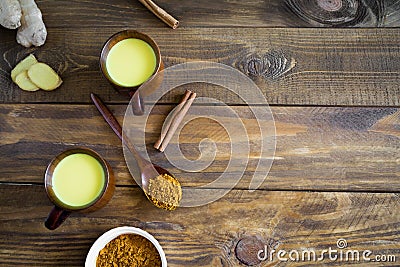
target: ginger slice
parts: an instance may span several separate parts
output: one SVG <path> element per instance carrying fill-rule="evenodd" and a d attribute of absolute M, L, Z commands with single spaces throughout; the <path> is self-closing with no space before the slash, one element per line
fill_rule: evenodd
<path fill-rule="evenodd" d="M 14 82 L 16 82 L 16 77 L 21 73 L 28 70 L 30 67 L 38 62 L 34 55 L 32 54 L 31 54 L 17 64 L 11 72 L 11 77 Z"/>
<path fill-rule="evenodd" d="M 53 90 L 59 87 L 62 83 L 62 81 L 58 74 L 49 66 L 47 64 L 39 62 L 31 66 L 28 70 L 28 76 L 32 82 L 38 86 L 40 88 L 48 91 Z"/>
<path fill-rule="evenodd" d="M 23 90 L 28 91 L 35 91 L 39 90 L 39 87 L 31 81 L 26 70 L 17 75 L 15 79 L 15 83 Z"/>

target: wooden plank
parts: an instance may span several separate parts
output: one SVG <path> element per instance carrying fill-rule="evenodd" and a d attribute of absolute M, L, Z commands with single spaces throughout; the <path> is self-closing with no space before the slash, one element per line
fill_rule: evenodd
<path fill-rule="evenodd" d="M 258 256 L 253 254 L 266 245 L 277 250 L 296 250 L 313 249 L 318 253 L 327 248 L 338 249 L 336 243 L 339 238 L 347 240 L 348 246 L 344 251 L 351 250 L 372 250 L 372 256 L 383 254 L 396 256 L 398 262 L 400 255 L 399 212 L 400 204 L 398 194 L 349 193 L 276 192 L 257 190 L 251 193 L 246 190 L 234 190 L 218 201 L 205 206 L 193 208 L 180 208 L 172 212 L 157 209 L 151 205 L 137 188 L 117 188 L 114 196 L 108 205 L 101 210 L 88 214 L 73 214 L 58 230 L 48 231 L 43 224 L 51 205 L 42 186 L 16 185 L 0 184 L 0 265 L 31 265 L 50 266 L 64 264 L 71 266 L 82 266 L 89 248 L 96 238 L 104 232 L 114 227 L 126 225 L 142 228 L 155 236 L 165 250 L 169 266 L 239 266 L 237 255 L 248 262 Z M 307 265 L 338 265 L 350 264 L 331 260 L 326 256 L 324 261 L 292 262 L 292 266 Z M 357 266 L 365 266 L 366 261 L 352 262 Z M 276 259 L 271 264 L 279 264 Z M 390 262 L 391 267 L 397 263 Z M 237 248 L 239 243 L 240 253 Z"/>
<path fill-rule="evenodd" d="M 169 66 L 189 61 L 202 60 L 224 63 L 241 71 L 254 80 L 270 104 L 295 105 L 357 105 L 380 106 L 400 106 L 399 72 L 400 56 L 398 48 L 400 41 L 400 28 L 384 29 L 253 29 L 249 28 L 213 29 L 204 28 L 186 29 L 171 32 L 158 29 L 149 29 L 139 28 L 153 37 L 159 43 L 165 65 Z M 100 31 L 84 28 L 50 28 L 47 44 L 42 48 L 27 50 L 15 45 L 14 33 L 7 31 L 4 40 L 0 45 L 0 102 L 16 103 L 21 102 L 73 102 L 90 103 L 89 92 L 97 92 L 104 100 L 116 102 L 128 102 L 125 98 L 117 94 L 101 75 L 98 64 L 98 59 L 102 45 L 111 34 L 124 28 L 105 28 Z M 48 63 L 59 72 L 65 82 L 60 88 L 51 92 L 23 92 L 12 83 L 9 74 L 14 65 L 32 51 L 40 60 Z M 193 85 L 203 96 L 213 97 L 230 104 L 242 103 L 237 96 L 222 89 L 201 83 Z M 172 94 L 163 100 L 167 103 L 176 102 L 177 96 Z M 266 59 L 272 60 L 273 67 L 269 68 Z"/>
<path fill-rule="evenodd" d="M 274 163 L 268 176 L 260 188 L 279 190 L 398 191 L 400 187 L 400 135 L 399 131 L 400 119 L 400 109 L 396 108 L 286 107 L 272 107 L 277 133 L 277 143 Z M 133 182 L 126 167 L 120 141 L 101 118 L 94 106 L 84 105 L 2 104 L 0 108 L 0 167 L 0 182 L 42 183 L 45 168 L 52 157 L 64 150 L 78 145 L 91 147 L 99 152 L 110 162 L 116 173 L 119 185 L 131 185 Z M 180 142 L 183 153 L 188 157 L 194 159 L 199 155 L 199 142 L 206 137 L 216 140 L 218 150 L 216 158 L 210 166 L 203 171 L 194 173 L 187 173 L 171 165 L 162 154 L 155 151 L 152 146 L 158 137 L 163 119 L 172 107 L 161 104 L 154 109 L 146 129 L 146 141 L 151 160 L 169 169 L 187 186 L 201 186 L 214 180 L 226 169 L 230 157 L 234 163 L 234 169 L 229 172 L 234 176 L 242 171 L 246 158 L 250 159 L 242 179 L 236 187 L 247 188 L 256 166 L 259 155 L 260 134 L 257 128 L 257 122 L 251 115 L 247 107 L 242 106 L 232 107 L 241 117 L 249 134 L 251 152 L 249 157 L 236 149 L 231 157 L 230 142 L 224 129 L 218 124 L 206 119 L 197 119 L 188 124 L 180 133 Z M 111 105 L 110 107 L 122 123 L 126 105 Z M 220 107 L 214 107 L 221 120 L 225 116 Z M 234 141 L 231 146 L 237 147 L 239 141 Z M 262 165 L 260 169 L 265 171 L 266 167 Z M 194 106 L 193 108 L 211 108 Z M 228 186 L 223 183 L 220 187 Z"/>
<path fill-rule="evenodd" d="M 400 0 L 372 0 L 347 2 L 322 0 L 316 1 L 281 0 L 255 1 L 248 0 L 238 1 L 223 0 L 219 1 L 204 0 L 196 1 L 162 0 L 156 2 L 179 19 L 182 27 L 250 27 L 365 27 L 398 27 L 400 23 Z M 92 0 L 86 1 L 51 1 L 37 0 L 38 4 L 43 12 L 46 23 L 50 27 L 78 27 L 101 28 L 110 26 L 137 27 L 144 27 L 148 28 L 159 27 L 165 27 L 163 23 L 156 18 L 137 1 L 107 0 L 100 3 Z"/>

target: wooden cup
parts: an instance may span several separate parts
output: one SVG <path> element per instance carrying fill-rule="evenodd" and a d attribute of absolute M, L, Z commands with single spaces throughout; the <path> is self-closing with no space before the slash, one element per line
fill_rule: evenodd
<path fill-rule="evenodd" d="M 83 213 L 92 212 L 101 208 L 107 204 L 113 195 L 115 187 L 115 178 L 109 164 L 96 152 L 88 148 L 79 147 L 65 151 L 56 156 L 49 164 L 45 173 L 45 188 L 49 198 L 54 205 L 45 222 L 45 225 L 48 229 L 53 230 L 60 226 L 72 212 L 81 212 Z M 78 153 L 89 155 L 96 159 L 101 165 L 103 169 L 105 177 L 105 180 L 102 191 L 99 196 L 87 205 L 76 207 L 70 206 L 58 199 L 53 189 L 53 177 L 54 171 L 58 163 L 67 156 Z"/>
<path fill-rule="evenodd" d="M 163 69 L 163 65 L 159 48 L 155 41 L 147 35 L 143 33 L 133 30 L 124 30 L 113 35 L 107 40 L 103 46 L 100 57 L 100 68 L 104 77 L 112 84 L 115 90 L 121 94 L 131 98 L 136 91 L 140 86 L 140 85 L 129 87 L 122 86 L 114 82 L 108 73 L 106 66 L 106 60 L 109 53 L 112 47 L 119 42 L 125 39 L 134 38 L 143 40 L 151 46 L 156 56 L 156 65 L 155 69 L 153 73 L 149 79 L 155 75 L 159 71 Z"/>

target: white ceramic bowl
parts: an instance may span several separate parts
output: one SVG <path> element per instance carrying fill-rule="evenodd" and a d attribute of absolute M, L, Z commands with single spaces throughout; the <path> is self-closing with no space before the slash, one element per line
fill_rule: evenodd
<path fill-rule="evenodd" d="M 125 227 L 118 227 L 110 230 L 106 232 L 97 239 L 92 246 L 89 251 L 87 255 L 85 263 L 85 267 L 96 267 L 96 263 L 97 257 L 101 249 L 103 249 L 107 243 L 108 243 L 112 240 L 120 235 L 125 234 L 137 234 L 144 237 L 150 241 L 154 245 L 158 252 L 161 258 L 162 267 L 167 267 L 167 262 L 165 254 L 162 248 L 159 243 L 152 235 L 145 231 L 141 229 L 133 227 L 123 226 Z"/>

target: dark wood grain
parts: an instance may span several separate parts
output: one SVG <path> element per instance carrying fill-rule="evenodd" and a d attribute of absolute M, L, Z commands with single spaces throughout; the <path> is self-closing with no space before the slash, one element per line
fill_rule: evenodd
<path fill-rule="evenodd" d="M 196 60 L 216 61 L 232 66 L 248 74 L 257 84 L 270 104 L 345 105 L 393 106 L 400 105 L 399 69 L 400 57 L 398 46 L 400 42 L 400 29 L 304 29 L 213 29 L 203 28 L 178 30 L 173 33 L 157 29 L 142 29 L 158 43 L 166 66 Z M 106 28 L 99 32 L 88 29 L 54 28 L 49 30 L 48 42 L 43 48 L 27 50 L 15 45 L 14 34 L 7 32 L 5 41 L 1 42 L 0 47 L 0 102 L 79 102 L 90 103 L 89 92 L 95 92 L 106 101 L 127 102 L 126 98 L 119 96 L 102 76 L 99 69 L 99 57 L 102 44 L 111 35 L 122 28 Z M 64 81 L 60 88 L 51 92 L 24 92 L 11 82 L 9 75 L 13 66 L 32 51 L 39 60 L 48 63 L 60 73 Z M 296 61 L 296 65 L 287 71 L 279 65 L 272 73 L 282 74 L 273 79 L 247 71 L 252 58 L 263 58 L 269 51 L 279 50 L 287 59 Z M 219 99 L 226 103 L 241 103 L 238 97 L 220 89 L 216 90 L 206 85 L 198 84 L 199 94 Z M 179 96 L 174 95 L 165 98 L 164 102 L 176 102 Z M 267 73 L 272 70 L 263 65 Z"/>
<path fill-rule="evenodd" d="M 286 0 L 287 7 L 292 12 L 297 15 L 298 18 L 310 25 L 318 27 L 344 27 L 348 26 L 355 27 L 380 27 L 391 24 L 391 20 L 387 21 L 387 17 L 393 15 L 394 9 L 398 13 L 399 1 L 367 0 L 363 1 L 353 0 L 319 0 L 315 1 L 303 0 Z"/>
<path fill-rule="evenodd" d="M 400 25 L 399 0 L 336 0 L 332 1 L 324 0 L 313 1 L 305 0 L 283 0 L 253 1 L 249 0 L 237 1 L 222 0 L 218 1 L 207 0 L 193 1 L 167 0 L 158 0 L 157 4 L 179 19 L 181 27 L 229 27 L 233 26 L 238 27 L 330 27 L 334 26 L 339 27 L 396 27 Z M 78 28 L 85 27 L 91 28 L 115 26 L 148 28 L 163 27 L 167 31 L 172 31 L 160 21 L 137 1 L 109 0 L 100 2 L 92 0 L 86 1 L 75 0 L 71 1 L 54 1 L 38 0 L 38 5 L 42 9 L 46 24 L 52 27 L 74 27 Z"/>
<path fill-rule="evenodd" d="M 374 255 L 383 254 L 396 256 L 398 261 L 400 256 L 399 213 L 400 203 L 398 194 L 344 193 L 323 193 L 280 191 L 275 192 L 258 190 L 252 193 L 246 190 L 234 190 L 218 201 L 205 206 L 193 208 L 179 208 L 173 212 L 163 211 L 152 206 L 138 188 L 117 187 L 114 196 L 107 206 L 100 210 L 90 214 L 72 214 L 58 230 L 48 231 L 43 224 L 51 205 L 45 194 L 43 186 L 15 185 L 0 184 L 1 201 L 0 206 L 0 265 L 7 266 L 46 266 L 55 265 L 82 266 L 89 248 L 98 236 L 113 227 L 126 225 L 139 227 L 153 234 L 164 248 L 168 261 L 168 266 L 241 266 L 235 252 L 239 243 L 243 253 L 253 253 L 243 241 L 255 236 L 262 243 L 276 249 L 292 250 L 313 249 L 320 253 L 323 249 L 336 249 L 337 238 L 347 239 L 348 249 L 357 250 L 372 250 Z M 292 262 L 290 266 L 319 265 L 323 263 L 337 266 L 338 262 L 330 262 L 327 257 L 321 262 Z M 365 262 L 353 262 L 357 266 L 365 266 Z M 276 260 L 269 265 L 278 265 Z M 397 263 L 387 263 L 392 266 Z"/>
<path fill-rule="evenodd" d="M 313 190 L 400 191 L 400 186 L 400 157 L 400 110 L 396 108 L 352 108 L 272 107 L 277 133 L 277 147 L 272 168 L 262 188 L 282 190 Z M 71 148 L 77 145 L 87 146 L 97 151 L 110 162 L 116 173 L 118 185 L 129 185 L 134 183 L 128 172 L 122 151 L 121 142 L 104 121 L 94 106 L 80 105 L 4 105 L 0 107 L 1 142 L 0 149 L 0 181 L 7 182 L 42 183 L 45 167 L 54 156 L 67 148 Z M 202 138 L 207 137 L 218 141 L 218 154 L 213 164 L 202 172 L 187 174 L 169 164 L 162 154 L 152 148 L 160 133 L 161 123 L 172 107 L 163 105 L 157 107 L 150 118 L 147 130 L 147 148 L 153 161 L 168 169 L 179 178 L 183 185 L 196 186 L 213 181 L 226 167 L 230 155 L 229 140 L 223 128 L 217 124 L 205 119 L 198 119 L 183 129 L 180 134 L 181 149 L 185 155 L 196 158 L 199 154 L 198 145 Z M 254 148 L 259 144 L 260 136 L 256 129 L 257 125 L 246 107 L 234 107 L 235 111 L 243 118 Z M 239 184 L 238 188 L 246 188 L 256 166 L 257 151 L 253 150 L 244 177 Z M 111 105 L 110 108 L 122 124 L 126 105 Z M 233 160 L 241 161 L 246 156 L 236 152 L 233 156 Z M 242 165 L 238 162 L 237 171 L 242 170 Z"/>

